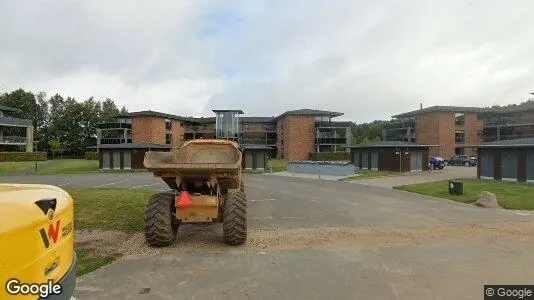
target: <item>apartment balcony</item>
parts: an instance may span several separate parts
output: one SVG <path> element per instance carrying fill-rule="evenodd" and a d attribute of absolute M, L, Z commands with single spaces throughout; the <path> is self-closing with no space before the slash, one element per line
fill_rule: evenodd
<path fill-rule="evenodd" d="M 5 145 L 26 145 L 27 141 L 27 139 L 26 137 L 16 136 L 0 136 L 0 144 Z"/>
<path fill-rule="evenodd" d="M 33 124 L 32 120 L 16 118 L 4 116 L 0 116 L 0 124 L 1 126 L 20 127 L 25 127 L 32 126 Z"/>
<path fill-rule="evenodd" d="M 243 138 L 241 139 L 240 139 L 239 143 L 244 144 L 252 144 L 261 145 L 274 146 L 276 145 L 277 141 L 276 139 L 249 139 Z"/>
<path fill-rule="evenodd" d="M 316 121 L 315 123 L 315 127 L 318 128 L 344 128 L 349 127 L 353 124 L 351 122 L 335 121 Z"/>
<path fill-rule="evenodd" d="M 132 139 L 130 138 L 126 139 L 122 138 L 101 138 L 99 141 L 100 144 L 117 144 L 132 143 Z"/>
<path fill-rule="evenodd" d="M 106 123 L 101 123 L 97 125 L 97 128 L 100 129 L 131 129 L 133 125 L 126 123 L 108 122 Z"/>
<path fill-rule="evenodd" d="M 241 132 L 250 133 L 275 133 L 276 131 L 276 125 L 266 125 L 262 127 L 255 126 L 251 126 L 251 128 L 248 128 L 244 126 L 241 126 L 240 130 Z"/>
<path fill-rule="evenodd" d="M 320 137 L 316 139 L 316 143 L 319 145 L 346 145 L 347 143 L 347 139 L 344 137 Z"/>
<path fill-rule="evenodd" d="M 185 131 L 185 133 L 192 133 L 190 134 L 197 133 L 215 133 L 215 128 L 209 129 L 210 128 L 205 128 L 193 126 L 186 126 Z"/>

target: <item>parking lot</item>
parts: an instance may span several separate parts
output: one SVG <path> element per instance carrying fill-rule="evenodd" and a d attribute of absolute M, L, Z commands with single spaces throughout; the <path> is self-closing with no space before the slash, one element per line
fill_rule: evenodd
<path fill-rule="evenodd" d="M 221 226 L 184 226 L 180 229 L 175 246 L 163 249 L 148 249 L 143 246 L 143 233 L 125 235 L 123 247 L 131 248 L 131 254 L 110 265 L 78 279 L 75 296 L 81 299 L 376 299 L 481 299 L 484 284 L 527 284 L 534 275 L 534 270 L 524 267 L 532 264 L 534 253 L 534 214 L 527 212 L 483 209 L 446 200 L 416 195 L 392 189 L 364 184 L 262 175 L 245 175 L 248 204 L 249 239 L 243 247 L 228 247 L 221 244 Z M 47 183 L 69 187 L 150 189 L 155 191 L 167 189 L 166 185 L 150 173 L 136 173 L 0 177 L 1 182 Z"/>

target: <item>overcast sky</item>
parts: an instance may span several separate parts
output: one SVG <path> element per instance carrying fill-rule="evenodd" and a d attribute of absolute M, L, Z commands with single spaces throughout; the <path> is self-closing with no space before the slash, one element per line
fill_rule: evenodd
<path fill-rule="evenodd" d="M 377 119 L 389 119 L 391 115 L 418 108 L 421 101 L 425 107 L 433 105 L 454 105 L 477 106 L 516 103 L 526 100 L 534 89 L 534 0 L 499 1 L 363 0 L 219 1 L 186 0 L 162 1 L 102 0 L 81 1 L 53 0 L 2 0 L 0 4 L 0 92 L 8 92 L 21 87 L 34 92 L 45 91 L 50 96 L 56 93 L 82 100 L 92 96 L 100 100 L 110 97 L 120 106 L 125 105 L 130 111 L 153 110 L 188 116 L 212 116 L 211 109 L 243 109 L 248 116 L 272 116 L 291 109 L 306 108 L 338 111 L 346 114 L 340 119 L 361 122 Z"/>

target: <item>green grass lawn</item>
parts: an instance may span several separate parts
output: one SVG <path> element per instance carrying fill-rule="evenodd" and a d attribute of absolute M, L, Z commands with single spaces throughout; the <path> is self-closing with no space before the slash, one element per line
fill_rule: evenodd
<path fill-rule="evenodd" d="M 134 231 L 143 229 L 143 222 L 144 210 L 151 195 L 155 194 L 155 191 L 135 189 L 106 189 L 100 188 L 96 189 L 92 188 L 71 188 L 66 190 L 74 199 L 74 211 L 75 225 L 76 229 L 93 229 Z"/>
<path fill-rule="evenodd" d="M 150 196 L 157 192 L 146 190 L 114 189 L 72 188 L 66 190 L 74 199 L 74 211 L 75 229 L 96 229 L 105 230 L 138 231 L 143 230 L 144 222 L 143 220 L 145 208 Z M 77 270 L 79 276 L 89 273 L 103 266 L 111 263 L 120 257 L 120 254 L 108 254 L 104 255 L 97 252 L 76 249 L 79 264 Z"/>
<path fill-rule="evenodd" d="M 81 276 L 91 272 L 101 267 L 109 264 L 119 258 L 119 255 L 102 255 L 81 250 L 76 250 L 78 262 L 77 269 L 77 276 Z"/>
<path fill-rule="evenodd" d="M 392 176 L 396 176 L 401 175 L 397 172 L 385 171 L 365 170 L 361 169 L 357 171 L 359 175 L 356 175 L 342 179 L 342 181 L 351 181 L 355 180 L 368 179 L 382 177 Z"/>
<path fill-rule="evenodd" d="M 452 200 L 464 203 L 474 203 L 478 193 L 485 191 L 493 193 L 497 196 L 498 202 L 503 208 L 519 210 L 534 210 L 534 185 L 512 182 L 469 179 L 461 179 L 464 184 L 464 195 L 449 195 L 448 190 L 448 181 L 443 181 L 428 183 L 399 186 L 395 187 L 397 189 L 425 195 L 433 196 Z"/>
<path fill-rule="evenodd" d="M 287 169 L 287 161 L 286 161 L 282 159 L 269 159 L 267 162 L 267 170 L 265 171 L 270 172 L 272 169 L 272 172 L 277 172 L 286 171 Z"/>
<path fill-rule="evenodd" d="M 35 161 L 9 162 L 0 162 L 0 175 L 15 175 L 38 174 L 38 175 L 53 174 L 80 173 L 86 173 L 98 171 L 99 169 L 97 160 L 73 159 L 58 159 L 54 160 L 37 161 L 37 172 L 35 172 Z"/>
<path fill-rule="evenodd" d="M 35 164 L 35 162 L 31 161 L 23 161 L 21 162 L 0 162 L 0 175 L 5 175 L 17 173 L 22 171 L 29 170 L 33 172 Z M 40 163 L 42 162 L 38 162 L 38 164 Z"/>

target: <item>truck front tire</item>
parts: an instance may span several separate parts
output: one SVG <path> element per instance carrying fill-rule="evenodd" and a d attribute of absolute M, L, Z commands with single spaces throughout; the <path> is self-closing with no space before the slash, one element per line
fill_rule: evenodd
<path fill-rule="evenodd" d="M 152 196 L 146 208 L 144 221 L 145 223 L 145 238 L 147 243 L 151 246 L 160 247 L 169 245 L 173 243 L 177 234 L 178 224 L 175 222 L 173 213 L 174 209 L 174 195 L 171 193 L 159 193 Z"/>
<path fill-rule="evenodd" d="M 239 245 L 245 243 L 247 236 L 247 202 L 245 193 L 239 189 L 230 189 L 227 193 L 223 209 L 223 229 L 224 243 L 228 245 Z"/>

